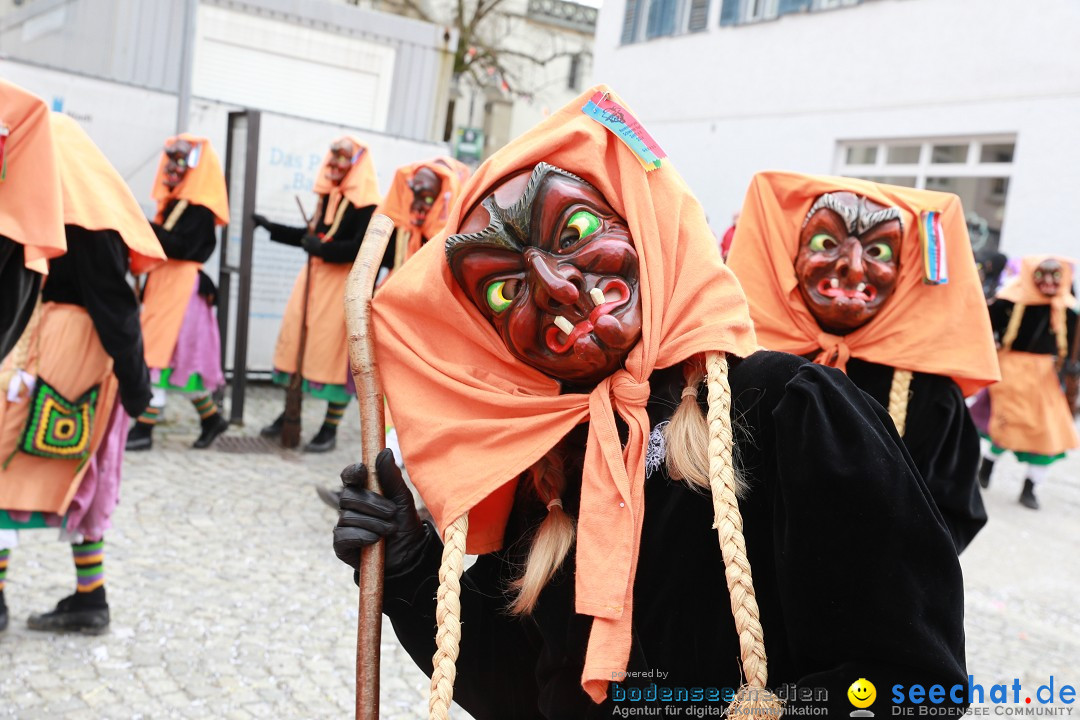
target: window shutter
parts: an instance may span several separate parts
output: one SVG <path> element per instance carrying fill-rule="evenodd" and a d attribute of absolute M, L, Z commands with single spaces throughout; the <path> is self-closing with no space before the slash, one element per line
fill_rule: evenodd
<path fill-rule="evenodd" d="M 781 15 L 799 12 L 805 12 L 809 10 L 813 0 L 779 0 L 777 15 Z"/>
<path fill-rule="evenodd" d="M 673 35 L 675 26 L 676 0 L 651 0 L 649 4 L 648 19 L 646 29 L 646 38 L 649 39 L 657 37 Z"/>
<path fill-rule="evenodd" d="M 638 19 L 641 2 L 640 0 L 626 0 L 626 5 L 624 15 L 624 22 L 621 40 L 621 44 L 629 44 L 635 42 L 637 38 Z"/>
<path fill-rule="evenodd" d="M 720 26 L 734 25 L 738 22 L 741 0 L 722 0 L 720 20 Z"/>
<path fill-rule="evenodd" d="M 707 26 L 707 17 L 710 4 L 710 0 L 691 0 L 688 27 L 688 31 L 693 32 L 705 30 Z"/>

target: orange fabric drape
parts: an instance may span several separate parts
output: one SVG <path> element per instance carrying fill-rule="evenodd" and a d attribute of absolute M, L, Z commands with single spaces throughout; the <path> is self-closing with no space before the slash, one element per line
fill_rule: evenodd
<path fill-rule="evenodd" d="M 487 552 L 500 548 L 518 477 L 580 422 L 589 422 L 576 549 L 576 610 L 594 617 L 582 680 L 583 687 L 597 703 L 604 698 L 612 673 L 624 671 L 630 650 L 633 588 L 644 509 L 645 450 L 650 427 L 645 409 L 651 372 L 712 349 L 745 357 L 758 347 L 744 297 L 733 275 L 722 262 L 700 205 L 670 164 L 647 174 L 636 156 L 613 133 L 581 112 L 593 93 L 611 91 L 595 87 L 495 154 L 467 182 L 442 234 L 430 241 L 376 293 L 373 306 L 377 359 L 409 472 L 440 528 L 469 511 L 469 552 Z M 559 394 L 560 384 L 513 357 L 495 331 L 452 278 L 444 253 L 444 237 L 458 228 L 466 211 L 480 201 L 503 177 L 532 167 L 541 160 L 578 175 L 594 186 L 628 223 L 639 258 L 643 321 L 642 339 L 629 354 L 625 367 L 604 380 L 589 394 Z M 629 425 L 629 438 L 625 448 L 620 443 L 615 421 L 616 413 Z"/>
<path fill-rule="evenodd" d="M 461 190 L 461 181 L 458 174 L 441 159 L 433 159 L 414 163 L 398 168 L 388 191 L 375 213 L 389 216 L 399 232 L 411 231 L 407 257 L 411 257 L 420 249 L 423 239 L 433 238 L 441 232 L 449 217 L 450 209 Z M 413 192 L 409 186 L 410 182 L 420 168 L 427 168 L 436 174 L 442 182 L 441 190 L 435 202 L 429 210 L 423 226 L 419 228 L 413 226 L 410 220 L 410 207 L 413 201 Z"/>
<path fill-rule="evenodd" d="M 951 194 L 892 186 L 851 178 L 814 176 L 783 172 L 766 172 L 755 175 L 748 190 L 727 262 L 746 291 L 759 340 L 764 348 L 802 355 L 818 353 L 817 361 L 844 369 L 850 357 L 903 369 L 952 377 L 966 396 L 1000 379 L 990 324 L 959 198 Z M 831 335 L 820 328 L 802 299 L 794 267 L 802 224 L 813 202 L 826 192 L 848 191 L 901 210 L 904 236 L 899 251 L 899 276 L 893 295 L 869 323 L 845 336 Z M 918 222 L 921 211 L 939 210 L 945 243 L 949 283 L 935 286 L 923 283 L 923 264 Z"/>
<path fill-rule="evenodd" d="M 324 384 L 343 385 L 347 383 L 349 363 L 343 298 L 345 294 L 347 278 L 352 266 L 347 263 L 330 263 L 318 257 L 313 257 L 308 260 L 311 264 L 311 283 L 307 312 L 308 329 L 305 341 L 302 376 L 307 380 Z M 306 269 L 300 269 L 286 307 L 274 352 L 273 368 L 290 374 L 296 371 L 301 329 L 304 321 L 304 293 L 307 274 Z"/>
<path fill-rule="evenodd" d="M 163 184 L 164 172 L 168 159 L 163 151 L 161 155 L 151 195 L 158 204 L 156 221 L 160 224 L 165 221 L 164 210 L 172 200 L 186 200 L 191 204 L 204 206 L 212 211 L 217 225 L 227 224 L 229 220 L 229 208 L 224 176 L 218 155 L 207 138 L 183 133 L 165 140 L 166 145 L 181 139 L 185 140 L 192 144 L 198 154 L 197 162 L 190 166 L 182 181 L 174 188 L 168 188 Z"/>
<path fill-rule="evenodd" d="M 48 274 L 47 259 L 66 253 L 61 184 L 48 108 L 40 98 L 11 83 L 0 79 L 0 130 L 7 129 L 2 155 L 4 180 L 0 181 L 0 234 L 24 246 L 24 263 L 26 267 L 42 274 Z"/>
<path fill-rule="evenodd" d="M 34 331 L 27 367 L 50 384 L 65 397 L 74 400 L 96 385 L 100 387 L 91 430 L 90 456 L 96 453 L 106 435 L 119 384 L 112 372 L 113 362 L 103 347 L 89 315 L 83 307 L 49 302 L 42 305 L 41 318 Z M 22 452 L 13 452 L 20 436 L 27 423 L 30 410 L 29 391 L 25 386 L 20 389 L 18 402 L 9 402 L 0 397 L 0 463 L 7 461 L 7 468 L 0 468 L 0 508 L 24 511 L 39 511 L 65 514 L 89 466 L 77 460 L 45 459 Z"/>
<path fill-rule="evenodd" d="M 339 184 L 335 185 L 326 178 L 327 167 L 332 157 L 332 153 L 328 151 L 317 173 L 313 188 L 315 194 L 328 196 L 324 211 L 324 223 L 332 225 L 337 213 L 339 203 L 343 197 L 352 203 L 357 209 L 379 204 L 381 198 L 375 168 L 369 147 L 354 136 L 348 135 L 340 138 L 336 141 L 349 140 L 357 149 L 359 156 Z"/>
<path fill-rule="evenodd" d="M 165 261 L 165 254 L 153 230 L 124 180 L 76 121 L 65 115 L 52 113 L 53 134 L 59 150 L 58 157 L 62 183 L 64 223 L 92 230 L 115 230 L 122 238 L 129 251 L 132 274 L 141 274 Z"/>

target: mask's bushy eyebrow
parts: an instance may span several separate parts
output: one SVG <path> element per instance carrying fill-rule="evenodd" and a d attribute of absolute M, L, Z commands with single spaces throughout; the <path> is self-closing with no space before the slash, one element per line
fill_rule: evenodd
<path fill-rule="evenodd" d="M 899 208 L 891 207 L 874 210 L 870 209 L 866 198 L 859 196 L 855 207 L 845 203 L 841 198 L 839 193 L 826 193 L 819 197 L 810 208 L 801 227 L 805 228 L 814 214 L 821 209 L 830 209 L 843 219 L 848 232 L 854 235 L 860 235 L 878 224 L 894 219 L 899 220 L 903 231 L 903 223 Z"/>
<path fill-rule="evenodd" d="M 494 247 L 522 253 L 529 242 L 533 204 L 545 179 L 550 175 L 557 174 L 579 182 L 591 188 L 592 186 L 580 177 L 547 163 L 539 162 L 533 170 L 521 198 L 507 208 L 499 207 L 492 194 L 480 204 L 489 214 L 489 224 L 484 230 L 474 233 L 452 235 L 446 239 L 445 250 L 448 261 L 452 261 L 455 255 L 462 250 L 478 247 Z"/>

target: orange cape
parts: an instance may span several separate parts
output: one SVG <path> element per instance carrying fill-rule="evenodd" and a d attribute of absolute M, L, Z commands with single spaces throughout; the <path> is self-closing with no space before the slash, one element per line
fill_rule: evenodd
<path fill-rule="evenodd" d="M 519 475 L 555 446 L 578 423 L 589 422 L 576 547 L 576 611 L 594 617 L 581 685 L 597 703 L 603 700 L 613 673 L 625 670 L 631 645 L 633 589 L 644 510 L 645 452 L 650 426 L 646 411 L 651 373 L 710 350 L 747 356 L 758 348 L 745 299 L 732 273 L 723 265 L 700 205 L 671 164 L 648 173 L 627 145 L 581 111 L 595 92 L 611 92 L 604 86 L 592 89 L 495 154 L 469 179 L 442 235 L 430 241 L 377 292 L 373 305 L 377 359 L 407 468 L 440 528 L 469 512 L 468 551 L 481 554 L 500 548 Z M 499 336 L 452 278 L 444 253 L 444 237 L 459 227 L 465 213 L 507 175 L 532 168 L 542 160 L 580 176 L 596 188 L 629 225 L 639 260 L 643 326 L 641 339 L 628 356 L 625 367 L 604 380 L 589 394 L 560 394 L 560 384 L 512 356 Z M 620 445 L 614 414 L 626 421 L 630 436 L 625 448 Z"/>
<path fill-rule="evenodd" d="M 755 175 L 748 190 L 727 262 L 746 291 L 759 340 L 765 348 L 801 355 L 819 353 L 815 361 L 845 369 L 849 357 L 903 369 L 952 377 L 966 396 L 1000 379 L 989 317 L 975 265 L 960 200 L 953 194 L 912 189 L 841 177 L 812 176 L 783 172 L 766 172 Z M 902 213 L 903 239 L 899 254 L 899 274 L 894 294 L 869 323 L 845 336 L 835 336 L 822 330 L 802 299 L 794 267 L 801 227 L 813 202 L 823 193 L 847 190 L 886 206 L 897 206 Z M 948 283 L 934 286 L 923 283 L 923 262 L 918 223 L 922 211 L 939 210 L 948 270 Z"/>
<path fill-rule="evenodd" d="M 177 187 L 170 189 L 163 184 L 164 173 L 168 158 L 166 154 L 162 152 L 151 195 L 158 203 L 156 222 L 160 224 L 165 220 L 164 211 L 170 201 L 186 199 L 189 203 L 206 207 L 212 211 L 217 225 L 226 225 L 229 221 L 229 209 L 225 179 L 218 156 L 208 139 L 186 133 L 166 139 L 165 146 L 182 138 L 192 144 L 198 154 L 197 162 L 191 165 L 184 177 Z"/>
<path fill-rule="evenodd" d="M 0 131 L 7 130 L 3 153 L 4 179 L 0 181 L 0 234 L 23 246 L 25 267 L 47 275 L 47 259 L 66 253 L 61 185 L 48 109 L 40 98 L 11 83 L 0 79 Z"/>
<path fill-rule="evenodd" d="M 1070 291 L 1073 275 L 1073 260 L 1064 257 L 1049 255 L 1025 256 L 1021 261 L 1021 268 L 1019 274 L 1010 279 L 997 293 L 995 297 L 1028 306 L 1052 305 L 1055 310 L 1074 307 L 1077 301 Z M 1043 262 L 1051 259 L 1057 260 L 1062 266 L 1062 277 L 1057 295 L 1049 297 L 1039 291 L 1034 282 L 1034 270 Z"/>
<path fill-rule="evenodd" d="M 92 230 L 115 230 L 121 237 L 129 250 L 132 274 L 141 274 L 162 263 L 166 257 L 157 237 L 127 185 L 115 169 L 76 121 L 63 114 L 51 113 L 54 137 L 57 144 L 63 195 L 64 223 Z"/>
<path fill-rule="evenodd" d="M 379 204 L 380 196 L 375 168 L 369 147 L 355 136 L 350 135 L 341 137 L 337 141 L 348 140 L 358 148 L 359 156 L 339 184 L 335 185 L 326 178 L 326 171 L 333 154 L 328 151 L 317 173 L 313 188 L 315 194 L 328 196 L 323 218 L 325 224 L 332 225 L 336 216 L 338 206 L 342 197 L 347 198 L 357 209 Z"/>
<path fill-rule="evenodd" d="M 411 230 L 408 249 L 408 257 L 412 256 L 420 249 L 423 239 L 433 238 L 441 232 L 448 219 L 450 209 L 461 190 L 461 181 L 457 172 L 442 161 L 434 159 L 410 164 L 397 169 L 389 190 L 376 212 L 390 217 L 398 231 Z M 427 168 L 436 174 L 442 182 L 441 190 L 434 203 L 430 208 L 422 227 L 417 228 L 410 222 L 410 208 L 413 202 L 413 193 L 409 184 L 420 168 Z"/>

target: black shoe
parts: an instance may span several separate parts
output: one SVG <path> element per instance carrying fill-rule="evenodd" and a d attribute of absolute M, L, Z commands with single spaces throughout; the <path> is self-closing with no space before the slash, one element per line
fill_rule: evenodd
<path fill-rule="evenodd" d="M 990 485 L 990 478 L 995 462 L 984 457 L 981 461 L 978 471 L 978 478 L 980 486 L 985 489 Z"/>
<path fill-rule="evenodd" d="M 340 510 L 339 503 L 342 492 L 341 490 L 332 490 L 320 485 L 316 485 L 316 491 L 320 499 L 327 505 L 334 509 L 335 511 Z"/>
<path fill-rule="evenodd" d="M 1035 510 L 1039 509 L 1039 504 L 1037 499 L 1034 494 L 1034 485 L 1033 481 L 1029 479 L 1025 479 L 1023 489 L 1019 499 L 1020 504 L 1030 509 Z"/>
<path fill-rule="evenodd" d="M 152 445 L 152 433 L 154 428 L 153 424 L 148 423 L 137 420 L 128 433 L 125 448 L 126 451 L 138 451 L 151 449 Z"/>
<path fill-rule="evenodd" d="M 312 439 L 309 443 L 304 446 L 303 451 L 311 453 L 320 453 L 332 451 L 336 446 L 336 427 L 324 423 L 317 434 Z"/>
<path fill-rule="evenodd" d="M 267 438 L 276 438 L 281 436 L 285 418 L 285 414 L 281 413 L 271 424 L 264 427 L 260 431 L 260 436 Z"/>
<path fill-rule="evenodd" d="M 214 440 L 228 429 L 230 423 L 218 412 L 215 413 L 201 420 L 201 433 L 194 443 L 192 447 L 196 449 L 204 449 L 209 447 L 214 441 Z"/>
<path fill-rule="evenodd" d="M 104 586 L 89 593 L 76 593 L 59 601 L 55 609 L 46 613 L 30 615 L 27 628 L 38 631 L 63 632 L 75 632 L 96 635 L 106 632 L 110 623 L 109 610 L 105 597 Z"/>
<path fill-rule="evenodd" d="M 9 622 L 9 615 L 4 596 L 4 591 L 0 589 L 0 632 L 1 632 L 7 629 Z"/>

